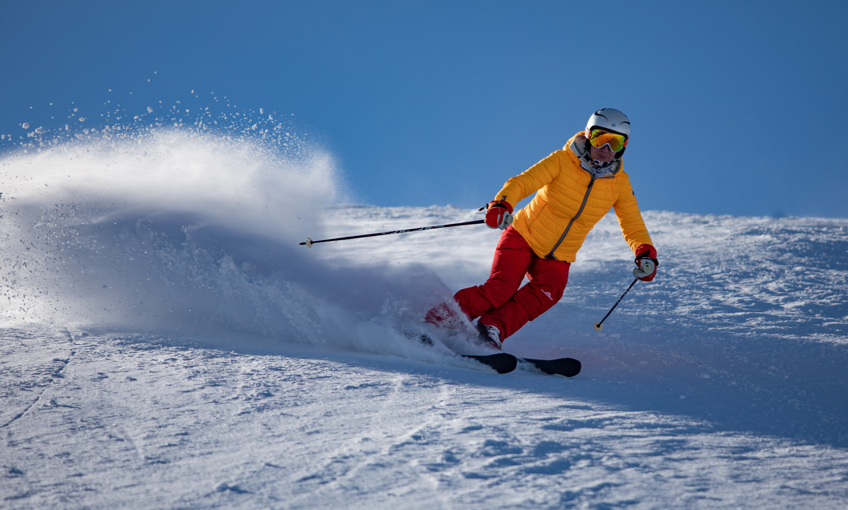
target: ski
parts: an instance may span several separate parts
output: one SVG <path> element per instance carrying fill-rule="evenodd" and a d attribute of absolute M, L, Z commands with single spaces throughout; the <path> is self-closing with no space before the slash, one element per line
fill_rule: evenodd
<path fill-rule="evenodd" d="M 542 359 L 518 358 L 518 361 L 526 362 L 534 366 L 538 369 L 547 374 L 554 375 L 562 375 L 566 377 L 572 377 L 580 373 L 582 366 L 581 362 L 572 358 Z"/>
<path fill-rule="evenodd" d="M 520 358 L 508 353 L 501 352 L 487 355 L 459 355 L 462 357 L 475 360 L 492 368 L 500 374 L 509 373 L 516 369 L 519 362 L 524 362 L 549 375 L 562 375 L 566 377 L 572 377 L 580 373 L 582 366 L 580 361 L 572 358 L 544 359 Z M 406 334 L 411 338 L 417 338 L 422 343 L 428 346 L 434 346 L 434 340 L 425 334 Z"/>
<path fill-rule="evenodd" d="M 496 354 L 484 355 L 462 355 L 462 357 L 475 360 L 492 368 L 500 374 L 508 373 L 512 371 L 517 367 L 518 359 L 513 355 L 506 353 L 494 353 Z"/>

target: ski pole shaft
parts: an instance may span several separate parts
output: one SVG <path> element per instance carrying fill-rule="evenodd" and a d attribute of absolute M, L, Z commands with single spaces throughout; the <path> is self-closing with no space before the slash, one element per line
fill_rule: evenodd
<path fill-rule="evenodd" d="M 596 331 L 601 331 L 603 327 L 603 323 L 609 316 L 618 305 L 624 297 L 630 290 L 635 284 L 639 280 L 636 277 L 630 285 L 607 313 L 601 321 L 594 324 L 593 327 Z"/>
<path fill-rule="evenodd" d="M 437 229 L 454 227 L 470 225 L 481 224 L 485 222 L 485 220 L 476 220 L 467 222 L 438 225 L 409 229 L 384 232 L 344 237 L 314 241 L 309 238 L 304 242 L 299 243 L 299 245 L 305 245 L 310 248 L 314 244 L 326 242 L 338 241 L 356 239 L 371 237 L 416 232 Z"/>

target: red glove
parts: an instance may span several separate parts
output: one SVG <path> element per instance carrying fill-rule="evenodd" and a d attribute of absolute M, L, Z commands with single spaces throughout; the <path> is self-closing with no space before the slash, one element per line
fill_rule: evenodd
<path fill-rule="evenodd" d="M 513 219 L 512 213 L 514 208 L 506 201 L 493 201 L 488 204 L 486 214 L 485 223 L 491 228 L 495 228 L 503 230 L 512 223 Z"/>
<path fill-rule="evenodd" d="M 638 268 L 633 270 L 633 275 L 640 280 L 648 282 L 653 280 L 656 274 L 656 269 L 659 264 L 656 250 L 652 245 L 644 244 L 637 247 L 635 262 Z"/>

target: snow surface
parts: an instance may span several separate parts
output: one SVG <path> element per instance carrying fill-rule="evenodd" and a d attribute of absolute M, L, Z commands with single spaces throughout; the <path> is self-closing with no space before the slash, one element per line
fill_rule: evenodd
<path fill-rule="evenodd" d="M 5 508 L 692 508 L 845 508 L 848 504 L 848 435 L 846 405 L 848 341 L 848 219 L 711 217 L 649 210 L 644 216 L 660 253 L 659 277 L 652 284 L 638 283 L 597 334 L 592 328 L 631 282 L 632 258 L 612 215 L 605 218 L 586 240 L 561 303 L 507 341 L 506 351 L 532 357 L 577 357 L 584 371 L 571 380 L 522 369 L 503 376 L 450 354 L 451 337 L 428 349 L 403 334 L 422 330 L 422 313 L 460 288 L 485 281 L 498 233 L 480 225 L 303 247 L 300 241 L 478 219 L 480 212 L 452 207 L 388 208 L 337 204 L 341 187 L 330 156 L 304 147 L 282 155 L 255 138 L 161 129 L 86 137 L 8 154 L 0 160 L 2 316 L 0 353 L 0 507 Z"/>

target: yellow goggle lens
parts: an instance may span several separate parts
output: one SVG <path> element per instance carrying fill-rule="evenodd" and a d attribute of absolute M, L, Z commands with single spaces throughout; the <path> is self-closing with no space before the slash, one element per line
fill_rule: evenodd
<path fill-rule="evenodd" d="M 613 152 L 619 152 L 627 145 L 627 138 L 623 135 L 610 133 L 600 129 L 595 129 L 590 132 L 589 142 L 596 148 L 600 148 L 608 144 Z"/>

